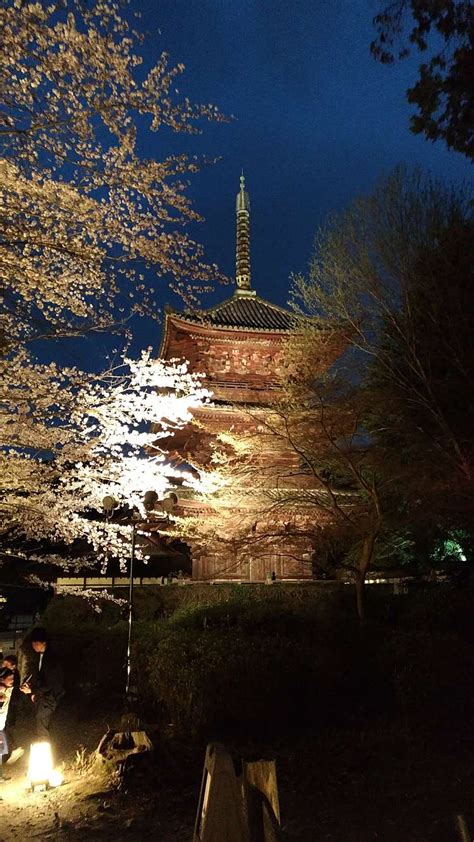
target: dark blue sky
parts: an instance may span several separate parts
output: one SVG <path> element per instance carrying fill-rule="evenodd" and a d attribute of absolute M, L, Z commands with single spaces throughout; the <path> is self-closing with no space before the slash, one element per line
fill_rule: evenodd
<path fill-rule="evenodd" d="M 414 79 L 419 56 L 391 67 L 382 66 L 371 58 L 369 48 L 373 36 L 372 19 L 380 4 L 374 0 L 192 0 L 131 0 L 132 9 L 142 12 L 142 26 L 150 33 L 144 48 L 146 61 L 151 61 L 165 48 L 174 62 L 182 61 L 187 66 L 178 88 L 195 101 L 212 102 L 237 118 L 229 124 L 203 124 L 203 135 L 195 137 L 152 135 L 145 152 L 161 157 L 169 151 L 189 151 L 223 158 L 216 166 L 205 168 L 193 181 L 190 193 L 206 221 L 192 233 L 204 243 L 209 261 L 216 261 L 226 273 L 233 275 L 235 246 L 234 209 L 240 171 L 244 167 L 251 199 L 251 240 L 253 285 L 261 295 L 283 305 L 287 301 L 290 272 L 304 270 L 311 254 L 315 230 L 330 213 L 343 209 L 359 193 L 370 191 L 376 179 L 400 162 L 423 166 L 436 175 L 459 181 L 470 176 L 470 164 L 459 154 L 447 151 L 443 144 L 432 144 L 408 130 L 409 107 L 404 92 Z M 158 344 L 156 328 L 140 328 L 137 345 Z M 216 298 L 225 298 L 231 290 L 222 287 Z M 163 288 L 159 300 L 173 300 Z M 205 307 L 215 302 L 214 296 L 203 301 Z"/>

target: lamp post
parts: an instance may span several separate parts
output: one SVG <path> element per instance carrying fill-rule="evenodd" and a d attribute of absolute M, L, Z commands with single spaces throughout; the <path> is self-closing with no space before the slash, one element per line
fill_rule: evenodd
<path fill-rule="evenodd" d="M 130 699 L 131 663 L 131 648 L 133 616 L 134 572 L 136 537 L 136 529 L 139 524 L 148 522 L 148 520 L 134 519 L 134 514 L 132 511 L 131 530 L 130 564 L 129 575 L 128 610 L 128 630 L 127 645 L 126 668 L 126 678 L 125 697 L 128 702 Z M 166 513 L 166 517 L 176 506 L 178 502 L 178 496 L 173 492 L 169 493 L 164 499 L 159 500 L 157 493 L 154 491 L 147 491 L 144 495 L 143 501 L 144 507 L 147 512 L 151 512 L 156 509 L 161 510 Z M 102 505 L 106 518 L 110 520 L 119 504 L 112 496 L 107 496 L 103 498 Z"/>
<path fill-rule="evenodd" d="M 126 699 L 128 700 L 130 696 L 131 659 L 131 639 L 132 631 L 133 609 L 133 595 L 134 573 L 135 550 L 136 534 L 136 523 L 132 522 L 131 527 L 132 531 L 131 536 L 131 547 L 130 560 L 129 583 L 128 608 L 128 628 L 127 649 L 126 672 L 126 686 L 125 691 Z"/>

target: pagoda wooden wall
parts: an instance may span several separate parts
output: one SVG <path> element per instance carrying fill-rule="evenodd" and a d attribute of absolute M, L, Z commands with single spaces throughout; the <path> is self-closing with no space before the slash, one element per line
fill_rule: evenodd
<path fill-rule="evenodd" d="M 195 414 L 202 425 L 194 428 L 190 425 L 174 434 L 173 443 L 177 453 L 192 460 L 193 453 L 201 457 L 200 461 L 204 464 L 210 443 L 218 433 L 226 430 L 243 431 L 248 422 L 244 411 L 246 405 L 253 408 L 251 414 L 258 416 L 260 408 L 269 407 L 280 397 L 281 357 L 288 334 L 270 331 L 253 331 L 213 327 L 191 323 L 174 315 L 167 317 L 161 356 L 168 359 L 177 358 L 189 361 L 191 371 L 205 373 L 204 385 L 213 393 L 213 399 L 219 405 L 200 408 Z M 310 579 L 312 575 L 312 563 L 302 559 L 312 551 L 308 539 L 298 547 L 292 546 L 290 537 L 287 544 L 281 544 L 282 552 L 255 553 L 250 560 L 238 560 L 227 555 L 228 547 L 224 546 L 222 552 L 216 552 L 202 547 L 198 550 L 192 548 L 192 578 L 197 581 L 225 580 L 263 582 L 274 572 L 277 579 Z M 279 464 L 283 467 L 297 465 L 298 459 L 294 452 L 278 453 Z M 302 477 L 302 482 L 308 482 L 308 478 Z"/>
<path fill-rule="evenodd" d="M 221 330 L 181 323 L 174 318 L 168 320 L 166 339 L 163 346 L 163 355 L 167 358 L 187 359 L 191 371 L 206 374 L 205 384 L 213 393 L 216 400 L 244 403 L 268 403 L 275 399 L 275 393 L 279 391 L 279 385 L 282 372 L 281 363 L 284 335 L 277 332 L 252 332 L 235 329 Z"/>
<path fill-rule="evenodd" d="M 312 578 L 312 562 L 295 560 L 279 554 L 270 554 L 260 557 L 256 556 L 248 562 L 236 562 L 232 559 L 210 553 L 201 553 L 199 557 L 193 558 L 192 569 L 192 579 L 198 581 L 213 581 L 224 580 L 252 582 L 265 582 L 268 576 L 275 572 L 277 580 L 292 579 L 304 580 Z"/>

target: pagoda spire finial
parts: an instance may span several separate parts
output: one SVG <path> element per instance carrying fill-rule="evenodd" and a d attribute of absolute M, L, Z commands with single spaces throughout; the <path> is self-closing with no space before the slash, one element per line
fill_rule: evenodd
<path fill-rule="evenodd" d="M 242 290 L 250 291 L 251 287 L 250 254 L 250 202 L 248 193 L 245 189 L 245 179 L 243 170 L 240 177 L 240 189 L 236 199 L 236 275 L 237 291 Z"/>

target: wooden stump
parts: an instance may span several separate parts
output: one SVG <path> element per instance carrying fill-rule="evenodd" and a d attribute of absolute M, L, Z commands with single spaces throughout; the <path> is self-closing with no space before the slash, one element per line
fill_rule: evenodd
<path fill-rule="evenodd" d="M 153 751 L 153 746 L 145 731 L 121 731 L 109 730 L 102 738 L 96 751 L 97 756 L 101 761 L 119 765 L 123 765 L 130 756 Z"/>
<path fill-rule="evenodd" d="M 247 826 L 243 812 L 242 795 L 240 782 L 236 775 L 232 759 L 225 747 L 218 743 L 211 743 L 207 747 L 193 842 L 249 842 Z"/>
<path fill-rule="evenodd" d="M 282 838 L 280 824 L 280 814 L 275 760 L 261 760 L 254 762 L 242 762 L 242 775 L 237 776 L 231 755 L 221 744 L 211 743 L 207 747 L 193 842 L 277 842 Z"/>
<path fill-rule="evenodd" d="M 280 828 L 280 813 L 275 761 L 260 760 L 252 762 L 243 762 L 243 771 L 242 769 L 244 806 L 249 828 L 250 842 L 277 842 L 281 835 Z"/>

